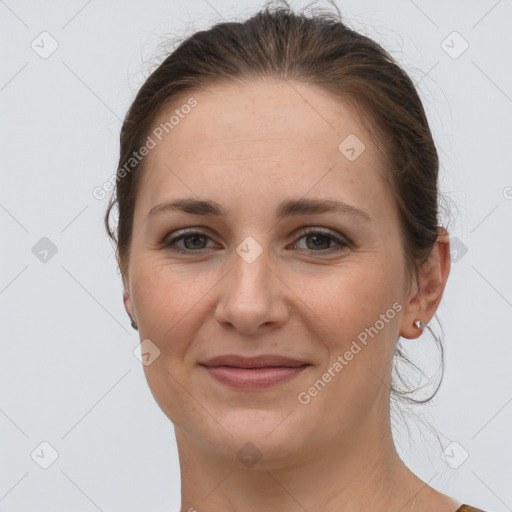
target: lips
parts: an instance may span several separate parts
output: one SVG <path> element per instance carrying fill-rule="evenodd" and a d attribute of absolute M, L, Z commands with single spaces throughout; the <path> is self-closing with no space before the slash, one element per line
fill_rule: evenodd
<path fill-rule="evenodd" d="M 303 372 L 311 365 L 303 361 L 275 355 L 263 355 L 256 357 L 246 357 L 234 355 L 225 355 L 210 359 L 200 364 L 215 380 L 233 389 L 239 390 L 252 391 L 270 388 L 286 382 Z"/>
<path fill-rule="evenodd" d="M 247 357 L 230 354 L 215 357 L 199 364 L 210 367 L 227 366 L 241 368 L 253 368 L 276 367 L 289 367 L 294 368 L 308 364 L 307 362 L 288 358 L 283 356 L 267 354 L 255 357 Z"/>

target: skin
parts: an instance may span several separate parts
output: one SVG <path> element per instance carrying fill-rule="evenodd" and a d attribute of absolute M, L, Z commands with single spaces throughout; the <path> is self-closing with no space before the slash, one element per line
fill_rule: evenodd
<path fill-rule="evenodd" d="M 267 80 L 242 84 L 216 84 L 193 95 L 199 104 L 147 155 L 137 197 L 124 297 L 125 307 L 138 324 L 141 340 L 149 339 L 160 349 L 160 355 L 144 369 L 152 394 L 175 428 L 182 478 L 182 511 L 232 512 L 269 510 L 322 512 L 376 510 L 455 512 L 460 503 L 426 485 L 402 463 L 392 442 L 389 412 L 390 381 L 394 349 L 399 335 L 413 340 L 422 333 L 412 324 L 417 318 L 428 324 L 439 305 L 450 270 L 449 235 L 443 230 L 427 264 L 422 267 L 419 280 L 408 287 L 396 207 L 381 164 L 384 158 L 375 135 L 369 133 L 351 108 L 321 89 L 307 84 Z M 232 353 L 245 355 L 278 354 L 308 362 L 312 365 L 292 380 L 266 390 L 244 391 L 230 389 L 212 378 L 198 363 L 214 356 Z M 306 406 L 298 402 L 298 393 L 309 389 L 365 329 L 371 326 L 398 301 L 402 308 Z M 363 210 L 371 217 L 369 221 L 347 214 L 328 212 L 276 218 L 276 207 L 282 200 L 302 198 L 337 199 Z M 221 218 L 169 210 L 147 216 L 154 206 L 178 198 L 206 199 L 218 202 L 227 213 Z M 346 158 L 337 147 L 350 134 L 355 134 L 367 147 L 353 162 Z M 160 245 L 162 239 L 172 240 L 182 228 L 194 228 L 207 236 L 177 240 L 174 245 L 191 252 L 185 256 Z M 236 248 L 250 235 L 264 251 L 250 264 L 237 254 Z M 243 464 L 236 455 L 250 441 L 262 456 L 251 468 Z M 327 235 L 301 234 L 304 226 L 330 230 L 333 236 L 352 242 L 346 247 Z M 161 113 L 154 126 L 169 119 L 174 109 L 186 103 L 190 92 Z"/>

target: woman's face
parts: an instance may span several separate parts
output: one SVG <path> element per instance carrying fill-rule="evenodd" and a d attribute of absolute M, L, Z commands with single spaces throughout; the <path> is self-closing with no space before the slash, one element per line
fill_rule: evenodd
<path fill-rule="evenodd" d="M 273 465 L 326 452 L 382 429 L 389 406 L 389 381 L 397 336 L 415 337 L 412 323 L 416 317 L 408 308 L 413 294 L 408 295 L 396 207 L 382 167 L 383 155 L 352 111 L 322 90 L 306 84 L 268 81 L 242 85 L 216 85 L 192 95 L 197 104 L 189 110 L 189 95 L 159 116 L 151 136 L 156 144 L 146 157 L 136 203 L 124 304 L 137 321 L 148 359 L 144 371 L 157 403 L 174 424 L 177 434 L 195 449 L 224 461 L 245 462 L 244 455 L 264 456 L 258 464 Z M 265 370 L 208 369 L 201 363 L 225 354 L 252 357 L 263 355 L 283 356 L 308 365 L 301 368 Z M 174 118 L 172 129 L 161 129 L 177 108 L 180 114 Z M 265 381 L 261 374 L 285 376 L 285 380 Z M 160 206 L 180 200 L 182 207 Z"/>

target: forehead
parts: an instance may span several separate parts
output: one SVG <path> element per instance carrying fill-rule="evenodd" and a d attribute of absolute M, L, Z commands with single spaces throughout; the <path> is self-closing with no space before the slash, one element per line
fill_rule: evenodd
<path fill-rule="evenodd" d="M 360 200 L 385 191 L 383 157 L 375 136 L 369 133 L 354 108 L 317 86 L 297 82 L 260 80 L 242 84 L 234 83 L 215 83 L 206 89 L 183 93 L 161 112 L 155 121 L 150 136 L 157 142 L 144 161 L 144 169 L 139 191 L 145 202 L 154 204 L 170 195 L 216 196 L 217 201 L 221 198 L 224 185 L 234 186 L 239 190 L 250 182 L 254 188 L 268 187 L 301 196 L 315 185 L 324 191 L 333 190 L 333 185 L 343 185 L 348 194 L 358 192 Z"/>
<path fill-rule="evenodd" d="M 321 146 L 338 156 L 339 145 L 347 135 L 354 134 L 368 146 L 376 143 L 375 136 L 368 133 L 358 114 L 347 102 L 335 97 L 322 88 L 314 85 L 282 80 L 259 79 L 245 83 L 214 83 L 206 89 L 181 94 L 155 119 L 154 128 L 162 130 L 163 146 L 174 146 L 176 157 L 195 157 L 192 153 L 179 151 L 182 142 L 197 148 L 209 147 L 215 152 L 220 141 L 223 146 L 218 152 L 231 159 L 240 154 L 246 158 L 255 150 L 270 146 L 271 142 L 286 141 L 288 146 L 301 146 L 306 139 L 309 146 Z M 193 100 L 197 105 L 192 108 L 186 107 Z M 240 144 L 244 140 L 250 140 L 251 144 Z M 173 127 L 168 126 L 171 116 Z"/>

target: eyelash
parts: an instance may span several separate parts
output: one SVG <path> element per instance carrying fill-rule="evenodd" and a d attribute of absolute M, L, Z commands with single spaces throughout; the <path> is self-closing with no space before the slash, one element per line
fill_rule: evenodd
<path fill-rule="evenodd" d="M 302 230 L 298 239 L 299 240 L 306 236 L 317 235 L 321 235 L 326 237 L 337 243 L 339 247 L 333 250 L 333 248 L 325 249 L 317 251 L 304 249 L 305 251 L 321 254 L 330 254 L 342 251 L 352 246 L 351 242 L 344 237 L 342 238 L 335 236 L 332 232 L 322 229 L 309 227 Z M 182 254 L 194 254 L 202 251 L 205 249 L 182 249 L 175 246 L 177 242 L 189 237 L 198 235 L 211 240 L 209 236 L 202 232 L 198 231 L 188 231 L 182 233 L 168 241 L 167 242 L 165 237 L 160 244 L 162 249 L 168 249 L 174 252 Z"/>

